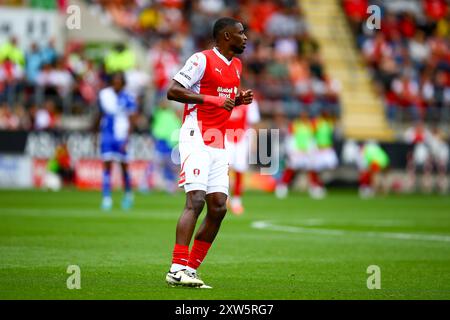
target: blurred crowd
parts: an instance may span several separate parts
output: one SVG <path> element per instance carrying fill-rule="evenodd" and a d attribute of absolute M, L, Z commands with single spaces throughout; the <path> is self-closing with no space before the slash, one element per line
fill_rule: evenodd
<path fill-rule="evenodd" d="M 195 51 L 211 47 L 211 32 L 214 21 L 221 16 L 231 16 L 243 21 L 247 29 L 249 41 L 246 51 L 243 56 L 245 71 L 244 86 L 255 89 L 263 115 L 270 116 L 277 112 L 285 113 L 288 117 L 298 115 L 303 109 L 313 115 L 319 114 L 321 109 L 326 108 L 337 117 L 339 113 L 339 84 L 324 72 L 317 42 L 310 35 L 306 21 L 297 0 L 262 1 L 250 0 L 197 0 L 193 1 L 173 0 L 162 0 L 158 1 L 146 0 L 127 1 L 121 0 L 108 1 L 102 0 L 90 0 L 106 9 L 114 21 L 150 46 L 151 71 L 154 75 L 154 85 L 159 97 L 166 88 L 174 71 Z"/>
<path fill-rule="evenodd" d="M 0 129 L 23 129 L 27 130 L 34 129 L 39 130 L 57 127 L 61 113 L 72 114 L 77 114 L 89 112 L 95 104 L 97 91 L 105 82 L 104 72 L 91 61 L 83 55 L 83 47 L 79 45 L 69 45 L 65 48 L 65 52 L 58 52 L 52 40 L 40 47 L 37 43 L 32 43 L 28 51 L 21 50 L 17 38 L 12 37 L 9 41 L 0 45 Z"/>
<path fill-rule="evenodd" d="M 315 117 L 324 109 L 335 117 L 339 117 L 339 83 L 327 75 L 323 68 L 318 44 L 310 34 L 301 9 L 295 0 L 262 1 L 248 0 L 197 0 L 193 1 L 173 0 L 126 0 L 89 0 L 90 5 L 108 16 L 111 21 L 125 30 L 148 49 L 149 70 L 138 69 L 133 50 L 119 43 L 98 61 L 87 58 L 83 44 L 69 42 L 62 53 L 56 50 L 53 42 L 41 46 L 34 44 L 26 51 L 20 50 L 19 39 L 11 38 L 9 42 L 0 44 L 0 129 L 42 129 L 58 125 L 61 114 L 75 115 L 90 113 L 96 103 L 96 92 L 105 85 L 110 73 L 119 70 L 127 72 L 130 90 L 142 98 L 140 110 L 151 110 L 160 103 L 173 75 L 181 65 L 193 52 L 208 48 L 212 45 L 211 34 L 212 25 L 217 18 L 225 15 L 232 16 L 244 22 L 249 39 L 246 51 L 242 57 L 245 65 L 243 87 L 254 89 L 263 118 L 272 119 L 274 115 L 293 118 L 304 111 Z M 151 99 L 145 99 L 149 90 L 153 93 Z M 17 122 L 17 118 L 26 119 Z"/>
<path fill-rule="evenodd" d="M 391 123 L 423 120 L 432 123 L 448 123 L 450 119 L 450 4 L 445 0 L 343 0 L 343 6 L 352 28 L 356 35 L 357 44 L 361 51 L 376 83 L 376 88 L 384 98 L 387 116 Z M 378 5 L 381 9 L 381 20 L 380 29 L 371 30 L 366 26 L 367 6 L 373 4 Z"/>
<path fill-rule="evenodd" d="M 42 9 L 55 9 L 64 10 L 68 4 L 68 0 L 0 0 L 0 5 L 3 5 L 15 7 L 28 7 Z"/>

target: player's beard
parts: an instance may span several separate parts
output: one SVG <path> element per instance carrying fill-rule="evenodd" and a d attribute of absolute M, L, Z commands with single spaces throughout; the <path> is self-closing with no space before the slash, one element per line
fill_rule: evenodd
<path fill-rule="evenodd" d="M 232 45 L 234 46 L 231 46 L 232 51 L 236 54 L 242 54 L 244 52 L 244 48 L 242 47 L 236 46 Z"/>

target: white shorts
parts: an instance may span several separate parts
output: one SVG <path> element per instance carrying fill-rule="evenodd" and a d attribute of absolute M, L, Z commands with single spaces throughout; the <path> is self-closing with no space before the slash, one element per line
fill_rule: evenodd
<path fill-rule="evenodd" d="M 414 163 L 416 166 L 420 166 L 425 165 L 430 156 L 430 154 L 429 150 L 425 144 L 426 143 L 419 143 L 414 147 L 413 154 L 413 159 Z"/>
<path fill-rule="evenodd" d="M 313 148 L 309 150 L 301 151 L 296 148 L 296 144 L 294 136 L 287 137 L 286 146 L 286 153 L 287 157 L 286 162 L 287 167 L 294 170 L 311 170 L 312 159 L 311 159 Z"/>
<path fill-rule="evenodd" d="M 313 169 L 320 171 L 327 170 L 331 170 L 336 168 L 338 164 L 338 159 L 335 150 L 332 148 L 327 148 L 325 149 L 319 149 L 314 151 L 313 160 Z"/>
<path fill-rule="evenodd" d="M 312 167 L 312 161 L 311 154 L 310 152 L 306 152 L 296 151 L 289 150 L 287 156 L 287 166 L 292 169 L 295 170 L 310 170 Z"/>
<path fill-rule="evenodd" d="M 234 170 L 242 173 L 248 171 L 249 149 L 250 145 L 247 138 L 245 137 L 236 143 L 231 142 L 225 139 L 225 147 L 228 154 L 230 167 Z"/>
<path fill-rule="evenodd" d="M 229 168 L 227 152 L 225 149 L 221 149 L 210 147 L 205 145 L 201 136 L 200 130 L 197 128 L 182 127 L 180 131 L 180 137 L 179 146 L 181 165 L 179 187 L 184 187 L 186 193 L 191 191 L 198 190 L 205 191 L 206 194 L 220 192 L 228 195 L 229 181 L 228 168 Z"/>

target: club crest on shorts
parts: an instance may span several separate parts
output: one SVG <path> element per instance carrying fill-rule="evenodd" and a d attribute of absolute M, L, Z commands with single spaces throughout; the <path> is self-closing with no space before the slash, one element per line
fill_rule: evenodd
<path fill-rule="evenodd" d="M 200 169 L 194 169 L 193 172 L 195 177 L 199 176 L 200 173 Z"/>

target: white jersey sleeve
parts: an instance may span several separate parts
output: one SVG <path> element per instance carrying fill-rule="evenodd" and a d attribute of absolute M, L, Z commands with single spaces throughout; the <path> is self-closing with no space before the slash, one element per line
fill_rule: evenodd
<path fill-rule="evenodd" d="M 172 78 L 184 86 L 185 88 L 190 89 L 194 87 L 199 83 L 203 76 L 206 68 L 206 57 L 202 52 L 197 52 L 189 58 L 183 67 L 183 68 Z"/>
<path fill-rule="evenodd" d="M 108 114 L 114 115 L 118 111 L 117 102 L 117 97 L 112 88 L 105 88 L 100 91 L 99 96 L 99 100 L 101 108 L 103 112 L 103 113 Z"/>
<path fill-rule="evenodd" d="M 250 124 L 254 124 L 259 122 L 260 121 L 260 117 L 259 108 L 257 101 L 254 99 L 250 105 L 248 106 L 247 117 L 247 123 Z"/>

